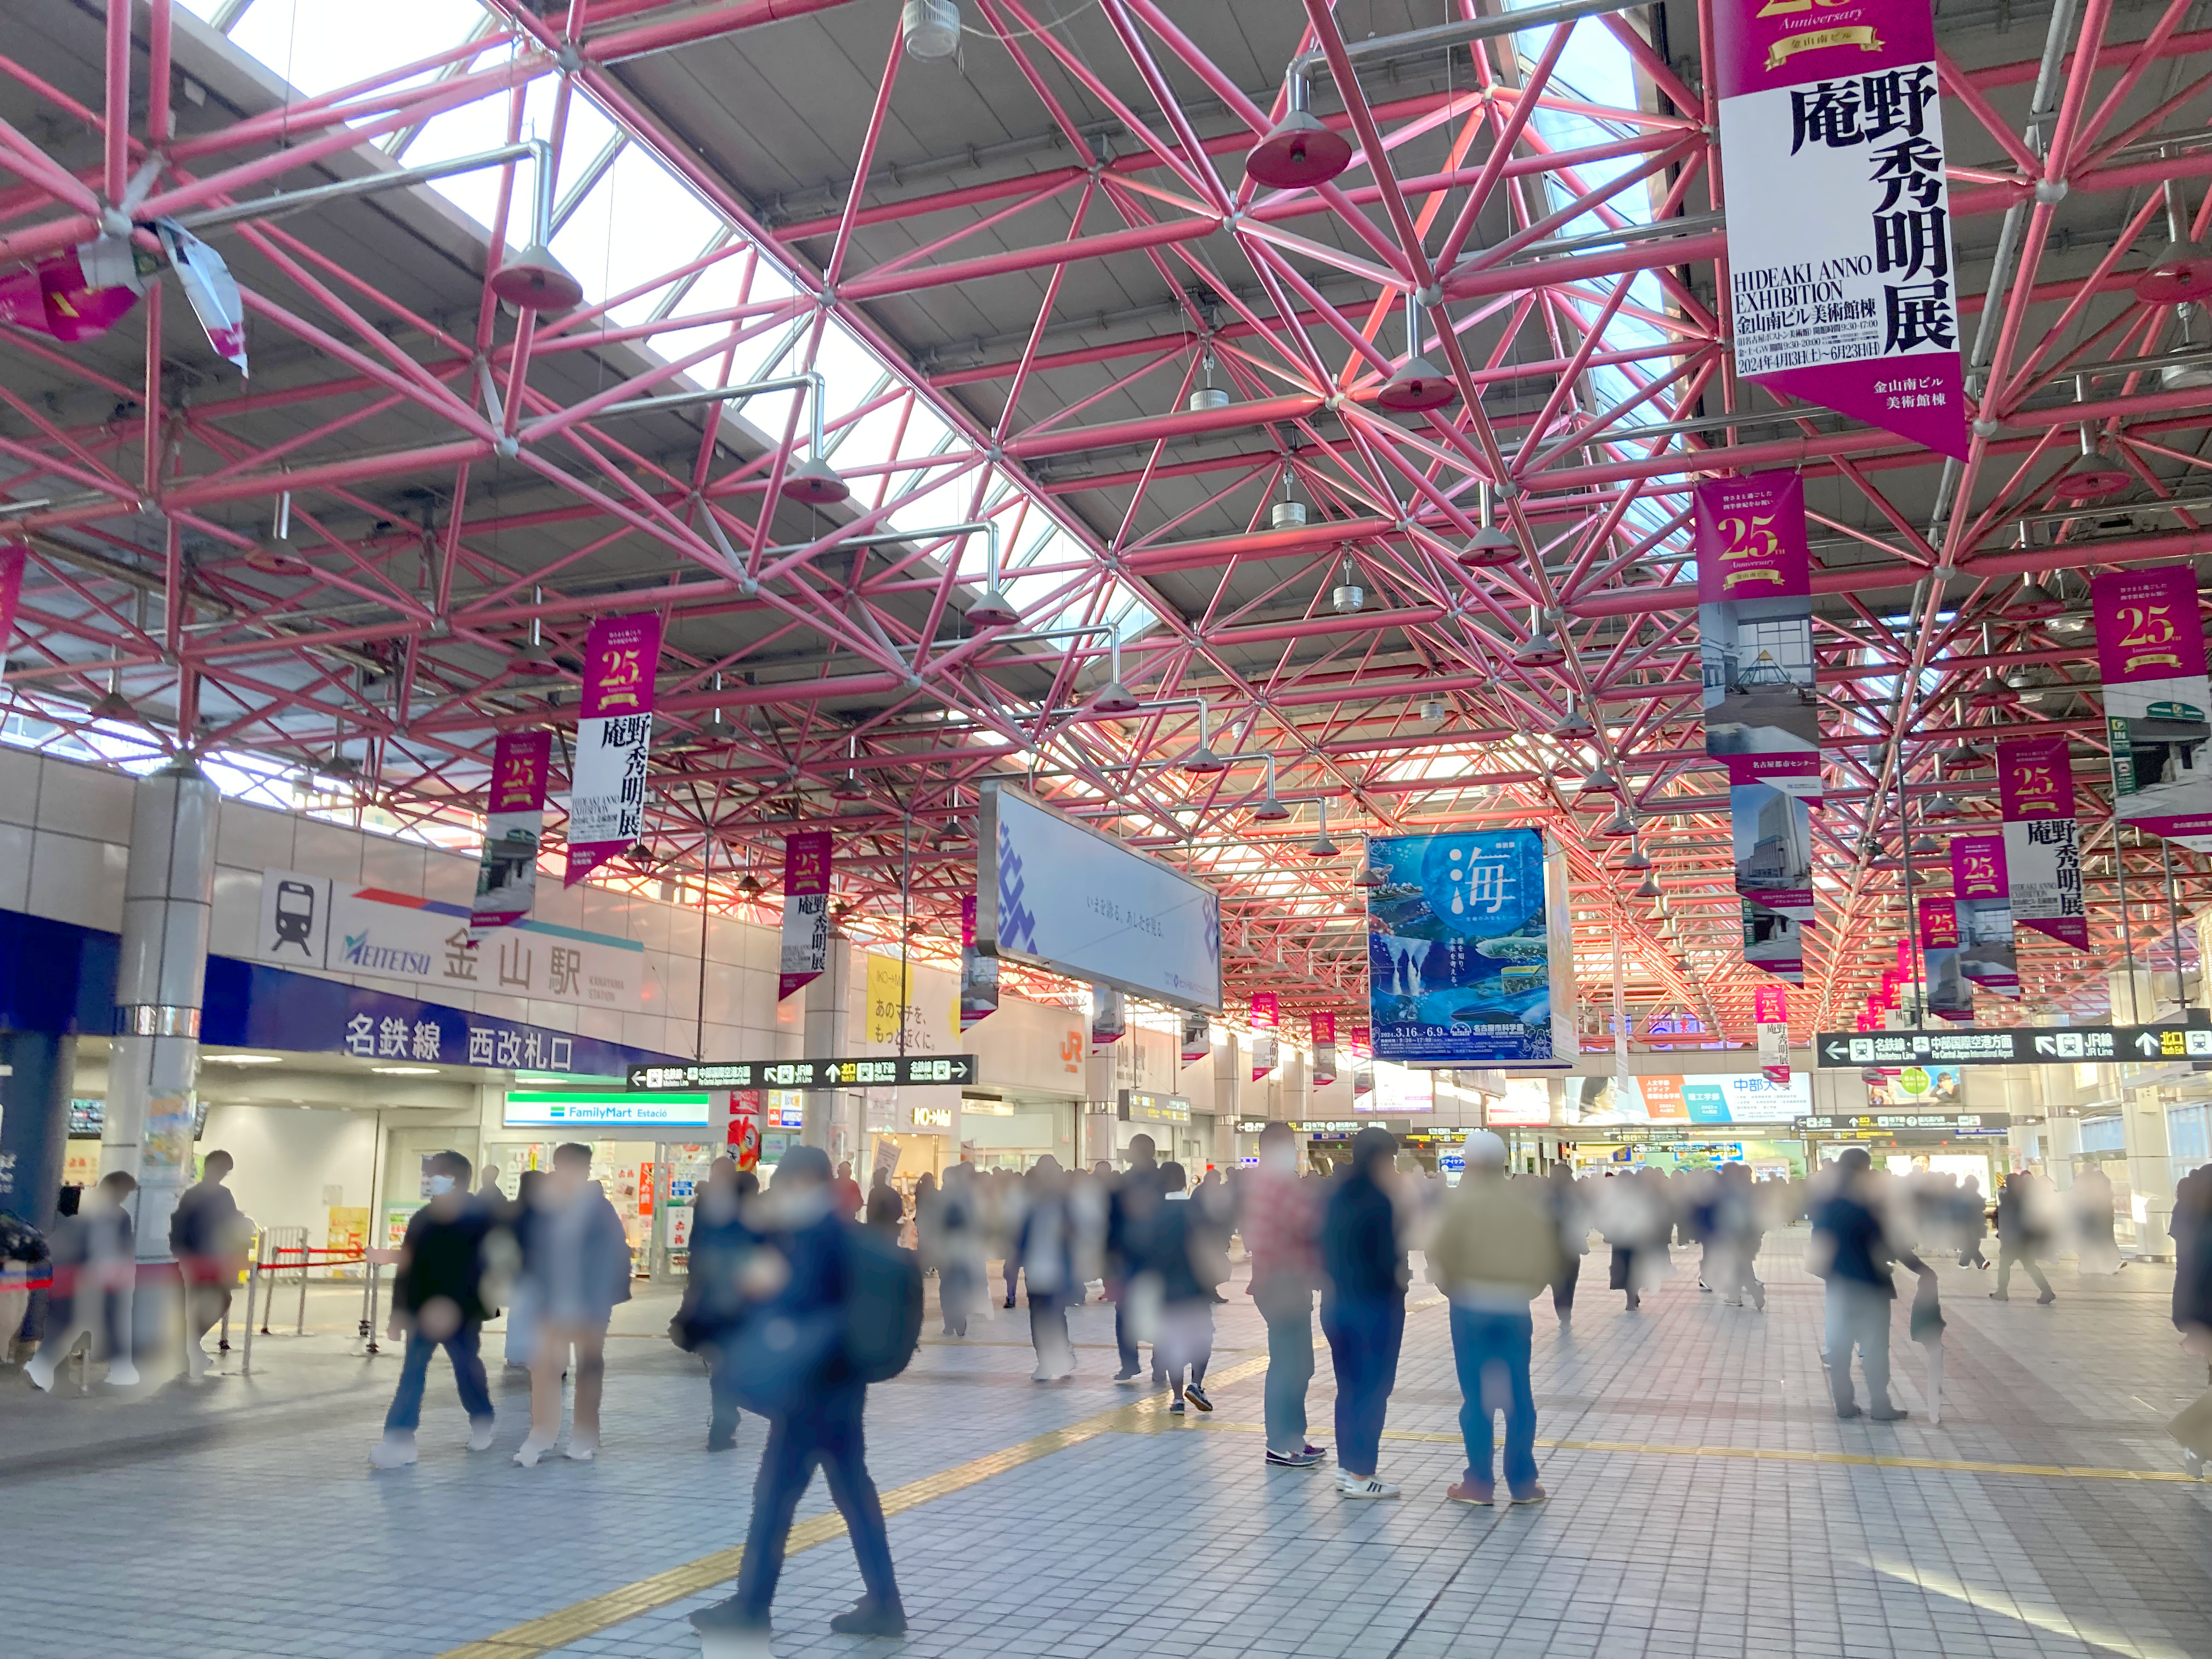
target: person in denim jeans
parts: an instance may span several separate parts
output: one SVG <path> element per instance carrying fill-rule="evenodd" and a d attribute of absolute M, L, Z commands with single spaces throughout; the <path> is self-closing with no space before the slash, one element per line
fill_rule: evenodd
<path fill-rule="evenodd" d="M 443 1346 L 453 1367 L 457 1388 L 471 1422 L 470 1450 L 489 1449 L 493 1438 L 494 1411 L 479 1352 L 481 1328 L 488 1310 L 483 1296 L 485 1243 L 497 1223 L 470 1194 L 471 1160 L 457 1152 L 445 1151 L 429 1159 L 430 1200 L 410 1218 L 402 1243 L 387 1336 L 405 1342 L 403 1366 L 381 1441 L 369 1451 L 370 1462 L 380 1469 L 403 1467 L 416 1462 L 416 1439 L 430 1359 L 435 1349 Z"/>
<path fill-rule="evenodd" d="M 1395 1498 L 1401 1489 L 1376 1477 L 1380 1441 L 1402 1345 L 1408 1271 L 1391 1189 L 1397 1143 L 1389 1133 L 1372 1125 L 1354 1136 L 1351 1170 L 1334 1181 L 1322 1228 L 1322 1261 L 1325 1281 L 1320 1322 L 1329 1345 L 1338 1384 L 1335 1413 L 1340 1497 L 1364 1499 Z"/>
<path fill-rule="evenodd" d="M 1269 1363 L 1263 1391 L 1267 1463 L 1272 1467 L 1310 1468 L 1325 1462 L 1328 1451 L 1307 1440 L 1306 1395 L 1315 1368 L 1311 1314 L 1319 1273 L 1317 1247 L 1321 1182 L 1299 1179 L 1294 1136 L 1286 1122 L 1268 1123 L 1260 1137 L 1259 1168 L 1243 1179 L 1240 1227 L 1252 1265 L 1249 1292 L 1267 1323 Z"/>
<path fill-rule="evenodd" d="M 1457 1375 L 1463 1397 L 1461 1422 L 1468 1460 L 1463 1479 L 1445 1491 L 1452 1501 L 1486 1506 L 1495 1500 L 1493 1418 L 1501 1410 L 1505 1417 L 1504 1474 L 1514 1503 L 1539 1503 L 1545 1497 L 1534 1454 L 1536 1419 L 1530 1376 L 1533 1328 L 1529 1302 L 1559 1277 L 1561 1256 L 1557 1223 L 1541 1199 L 1505 1178 L 1506 1146 L 1496 1133 L 1479 1129 L 1466 1138 L 1462 1182 L 1445 1202 L 1426 1255 L 1431 1276 L 1450 1299 L 1449 1323 Z"/>

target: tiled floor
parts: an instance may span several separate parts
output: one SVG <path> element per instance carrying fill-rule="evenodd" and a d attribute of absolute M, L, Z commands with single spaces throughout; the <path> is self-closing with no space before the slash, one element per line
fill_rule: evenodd
<path fill-rule="evenodd" d="M 959 1477 L 903 1502 L 890 1530 L 914 1634 L 902 1645 L 830 1637 L 825 1620 L 859 1593 L 850 1549 L 835 1535 L 792 1557 L 777 1606 L 777 1653 L 1033 1656 L 2212 1656 L 2212 1486 L 2185 1483 L 2162 1423 L 2204 1386 L 2203 1367 L 2179 1355 L 2165 1315 L 2169 1275 L 2153 1267 L 2091 1281 L 2059 1270 L 2056 1307 L 1987 1301 L 1988 1274 L 1942 1268 L 1950 1334 L 1943 1425 L 1924 1422 L 1920 1352 L 1897 1335 L 1899 1399 L 1916 1414 L 1895 1427 L 1836 1420 L 1817 1367 L 1820 1291 L 1784 1234 L 1761 1261 L 1772 1292 L 1765 1316 L 1698 1293 L 1691 1251 L 1638 1316 L 1624 1313 L 1593 1255 L 1571 1335 L 1537 1304 L 1536 1394 L 1551 1501 L 1538 1508 L 1470 1512 L 1441 1497 L 1459 1470 L 1456 1390 L 1442 1308 L 1413 1314 L 1382 1461 L 1406 1495 L 1396 1504 L 1344 1504 L 1323 1474 L 1267 1470 L 1260 1455 L 1260 1322 L 1240 1295 L 1221 1314 L 1219 1411 L 1202 1425 L 1137 1410 L 1112 1382 L 1111 1309 L 1076 1316 L 1081 1375 L 1069 1386 L 1033 1386 L 1023 1316 L 1001 1313 L 964 1343 L 930 1341 L 908 1375 L 871 1398 L 872 1466 L 885 1493 L 951 1470 Z M 498 1634 L 726 1550 L 742 1539 L 760 1425 L 749 1420 L 735 1455 L 704 1454 L 705 1386 L 696 1364 L 654 1338 L 668 1306 L 647 1297 L 625 1310 L 610 1370 L 606 1444 L 599 1462 L 514 1469 L 505 1458 L 524 1427 L 520 1390 L 506 1385 L 499 1452 L 471 1458 L 449 1380 L 435 1370 L 417 1468 L 373 1475 L 365 1463 L 397 1362 L 348 1358 L 341 1332 L 256 1347 L 257 1374 L 148 1402 L 36 1397 L 15 1376 L 0 1377 L 0 1502 L 12 1522 L 0 1563 L 0 1650 L 84 1659 L 137 1656 L 693 1655 L 685 1613 L 720 1590 L 583 1612 L 559 1635 Z M 1318 1438 L 1330 1439 L 1326 1352 L 1313 1393 Z M 1079 1424 L 1085 1432 L 1043 1450 L 1034 1437 Z M 1028 1452 L 977 1471 L 975 1461 L 1018 1445 Z M 801 1519 L 828 1508 L 817 1482 Z M 2073 1472 L 1996 1474 L 1997 1463 Z"/>

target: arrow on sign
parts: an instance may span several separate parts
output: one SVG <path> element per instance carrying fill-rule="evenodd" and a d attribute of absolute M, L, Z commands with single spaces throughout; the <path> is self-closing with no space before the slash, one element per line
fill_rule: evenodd
<path fill-rule="evenodd" d="M 956 1081 L 965 1081 L 970 1079 L 971 1069 L 964 1060 L 954 1060 L 950 1066 Z"/>
<path fill-rule="evenodd" d="M 1841 1042 L 1831 1042 L 1823 1048 L 1826 1057 L 1832 1060 L 1845 1058 L 1849 1052 L 1849 1043 Z"/>
<path fill-rule="evenodd" d="M 2038 1036 L 2033 1040 L 2034 1049 L 2037 1053 L 2055 1054 L 2057 1051 L 2057 1045 L 2054 1038 Z"/>
<path fill-rule="evenodd" d="M 2156 1037 L 2147 1031 L 2139 1034 L 2136 1042 L 2139 1050 L 2147 1056 L 2159 1054 L 2160 1044 Z"/>

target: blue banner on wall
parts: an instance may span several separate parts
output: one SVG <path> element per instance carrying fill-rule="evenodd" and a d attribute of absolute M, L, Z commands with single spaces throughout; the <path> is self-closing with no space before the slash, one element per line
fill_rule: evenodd
<path fill-rule="evenodd" d="M 1367 860 L 1382 881 L 1367 890 L 1371 1018 L 1375 1058 L 1416 1065 L 1486 1066 L 1554 1061 L 1552 939 L 1547 924 L 1545 844 L 1539 829 L 1512 830 L 1370 839 Z"/>

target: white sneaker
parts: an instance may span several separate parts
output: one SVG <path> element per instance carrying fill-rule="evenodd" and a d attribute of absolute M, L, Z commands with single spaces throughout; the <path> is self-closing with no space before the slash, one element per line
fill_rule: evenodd
<path fill-rule="evenodd" d="M 105 1381 L 112 1387 L 131 1387 L 137 1385 L 141 1379 L 138 1372 L 132 1363 L 126 1358 L 110 1362 L 106 1371 Z"/>
<path fill-rule="evenodd" d="M 565 1456 L 571 1461 L 589 1462 L 595 1460 L 597 1447 L 596 1439 L 579 1440 L 572 1435 L 565 1449 Z"/>
<path fill-rule="evenodd" d="M 33 1385 L 42 1392 L 51 1393 L 55 1377 L 55 1369 L 52 1364 L 34 1354 L 23 1366 L 24 1374 Z"/>
<path fill-rule="evenodd" d="M 191 1380 L 198 1380 L 214 1368 L 214 1361 L 198 1343 L 186 1345 L 187 1374 Z"/>
<path fill-rule="evenodd" d="M 514 1455 L 514 1462 L 522 1468 L 533 1468 L 542 1456 L 553 1448 L 551 1440 L 540 1441 L 534 1437 L 527 1437 Z"/>
<path fill-rule="evenodd" d="M 1364 1478 L 1340 1476 L 1338 1488 L 1340 1497 L 1351 1499 L 1377 1499 L 1395 1498 L 1401 1495 L 1399 1487 L 1371 1476 Z"/>
<path fill-rule="evenodd" d="M 467 1443 L 469 1451 L 477 1452 L 489 1449 L 494 1443 L 495 1419 L 489 1416 L 471 1420 L 470 1435 Z"/>
<path fill-rule="evenodd" d="M 412 1431 L 389 1431 L 369 1450 L 368 1460 L 374 1468 L 384 1470 L 415 1465 L 418 1458 L 415 1436 Z"/>

